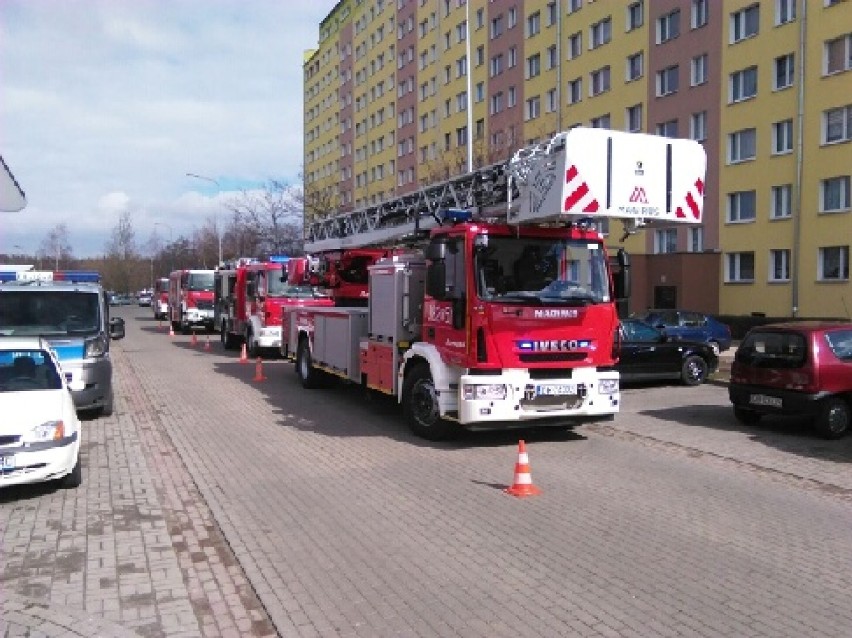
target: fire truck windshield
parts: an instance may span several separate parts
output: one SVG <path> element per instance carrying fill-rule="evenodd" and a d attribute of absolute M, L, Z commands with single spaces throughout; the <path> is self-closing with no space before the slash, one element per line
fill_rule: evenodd
<path fill-rule="evenodd" d="M 607 266 L 607 254 L 600 242 L 585 240 L 566 240 L 562 238 L 542 238 L 489 236 L 487 245 L 477 251 L 476 268 L 477 291 L 480 298 L 487 301 L 514 303 L 532 303 L 544 305 L 582 305 L 607 302 L 611 299 Z"/>
<path fill-rule="evenodd" d="M 210 272 L 195 272 L 189 273 L 187 285 L 187 290 L 192 291 L 214 291 L 214 275 L 212 271 Z"/>

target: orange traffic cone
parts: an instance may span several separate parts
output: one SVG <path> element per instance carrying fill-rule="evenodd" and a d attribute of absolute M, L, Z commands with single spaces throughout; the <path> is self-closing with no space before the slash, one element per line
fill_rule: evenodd
<path fill-rule="evenodd" d="M 208 333 L 206 336 L 206 341 L 204 346 L 204 350 L 206 351 L 210 351 L 211 349 L 211 345 L 210 336 Z"/>
<path fill-rule="evenodd" d="M 247 351 L 247 347 L 245 343 L 243 343 L 241 353 L 239 360 L 240 363 L 247 363 L 248 361 Z"/>
<path fill-rule="evenodd" d="M 197 337 L 197 335 L 195 331 L 192 332 L 191 345 L 193 346 L 197 346 L 198 342 Z"/>
<path fill-rule="evenodd" d="M 262 361 L 261 357 L 257 357 L 256 364 L 255 375 L 252 381 L 262 381 L 267 380 L 263 373 L 262 365 Z"/>
<path fill-rule="evenodd" d="M 518 460 L 515 466 L 513 485 L 503 491 L 509 494 L 518 497 L 532 496 L 541 494 L 541 490 L 533 485 L 530 472 L 528 455 L 527 454 L 524 440 L 519 440 Z"/>
<path fill-rule="evenodd" d="M 170 337 L 174 337 L 175 335 L 174 328 L 172 324 L 170 322 L 169 327 L 169 335 Z"/>

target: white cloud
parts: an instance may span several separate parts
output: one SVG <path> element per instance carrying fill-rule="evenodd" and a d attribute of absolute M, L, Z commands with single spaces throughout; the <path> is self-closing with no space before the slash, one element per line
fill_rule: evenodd
<path fill-rule="evenodd" d="M 3 0 L 0 4 L 0 151 L 28 196 L 25 211 L 0 215 L 0 253 L 17 244 L 34 253 L 49 230 L 61 222 L 67 224 L 76 256 L 100 255 L 122 211 L 131 211 L 138 239 L 147 238 L 154 229 L 162 236 L 167 223 L 175 237 L 189 234 L 218 212 L 223 215 L 225 194 L 216 195 L 212 184 L 185 176 L 189 171 L 228 184 L 275 179 L 296 182 L 302 165 L 302 65 L 304 50 L 317 47 L 318 25 L 336 3 L 319 1 L 294 3 L 277 0 L 147 0 L 143 2 L 104 0 Z"/>

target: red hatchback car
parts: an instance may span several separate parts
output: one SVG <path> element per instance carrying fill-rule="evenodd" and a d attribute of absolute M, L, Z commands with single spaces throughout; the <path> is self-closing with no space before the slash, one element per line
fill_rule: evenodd
<path fill-rule="evenodd" d="M 838 438 L 847 433 L 852 425 L 852 323 L 838 322 L 814 322 L 806 321 L 764 325 L 750 330 L 737 349 L 731 369 L 729 395 L 737 419 L 744 424 L 754 424 L 765 414 L 810 416 L 817 432 L 826 438 Z"/>

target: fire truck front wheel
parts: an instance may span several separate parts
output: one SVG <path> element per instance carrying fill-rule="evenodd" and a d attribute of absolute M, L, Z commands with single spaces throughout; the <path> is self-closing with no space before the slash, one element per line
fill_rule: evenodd
<path fill-rule="evenodd" d="M 410 428 L 415 435 L 428 440 L 437 441 L 445 439 L 453 432 L 453 425 L 441 418 L 437 395 L 429 369 L 426 364 L 421 363 L 415 365 L 405 378 L 403 389 L 403 408 L 406 419 Z"/>
<path fill-rule="evenodd" d="M 322 383 L 322 371 L 315 369 L 312 363 L 312 359 L 308 342 L 306 338 L 302 338 L 298 343 L 295 369 L 302 386 L 307 389 L 313 389 L 319 387 Z"/>

